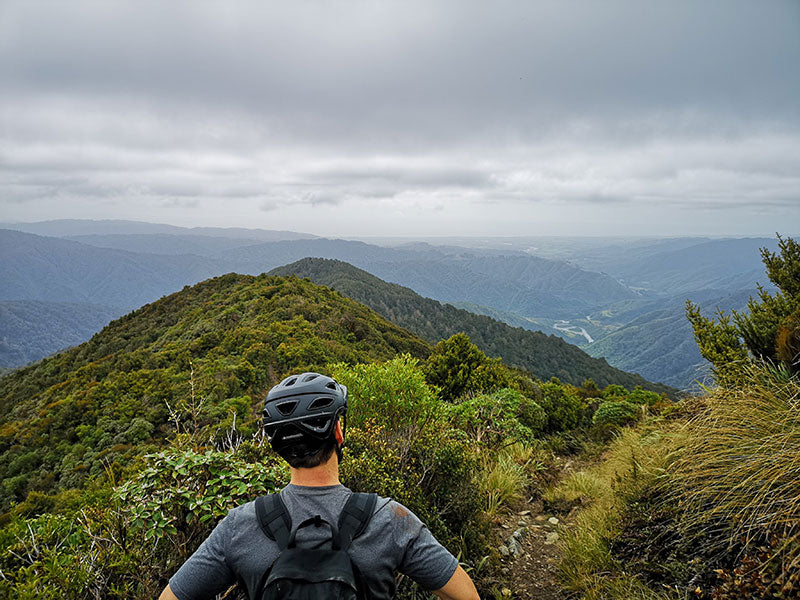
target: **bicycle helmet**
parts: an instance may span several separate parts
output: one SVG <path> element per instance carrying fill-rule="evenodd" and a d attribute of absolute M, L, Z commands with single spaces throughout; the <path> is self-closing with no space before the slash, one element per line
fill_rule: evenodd
<path fill-rule="evenodd" d="M 303 457 L 313 454 L 321 449 L 325 442 L 334 437 L 335 425 L 339 417 L 347 413 L 347 388 L 329 377 L 314 372 L 307 372 L 301 374 L 289 376 L 271 389 L 266 396 L 263 414 L 265 432 L 274 450 L 285 458 L 290 457 Z"/>

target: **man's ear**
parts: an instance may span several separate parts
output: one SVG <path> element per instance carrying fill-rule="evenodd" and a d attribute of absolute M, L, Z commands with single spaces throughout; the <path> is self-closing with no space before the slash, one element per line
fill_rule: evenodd
<path fill-rule="evenodd" d="M 334 433 L 337 444 L 341 446 L 344 441 L 343 430 L 342 432 L 341 422 L 337 420 Z"/>

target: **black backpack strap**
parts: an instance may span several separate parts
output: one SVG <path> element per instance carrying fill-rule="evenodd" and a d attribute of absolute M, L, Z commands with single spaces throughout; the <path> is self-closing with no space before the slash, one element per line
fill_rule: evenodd
<path fill-rule="evenodd" d="M 281 551 L 286 549 L 288 545 L 292 525 L 290 516 L 282 499 L 279 494 L 270 494 L 256 499 L 255 504 L 256 512 L 261 529 L 269 539 L 275 540 Z"/>
<path fill-rule="evenodd" d="M 346 551 L 349 547 L 352 540 L 359 536 L 364 531 L 373 515 L 377 500 L 377 495 L 374 493 L 353 493 L 347 501 L 343 509 L 339 519 L 338 530 L 338 545 L 341 549 Z"/>

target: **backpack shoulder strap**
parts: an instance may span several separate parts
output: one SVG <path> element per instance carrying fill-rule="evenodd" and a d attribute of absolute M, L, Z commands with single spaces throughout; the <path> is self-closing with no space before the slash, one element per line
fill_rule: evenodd
<path fill-rule="evenodd" d="M 286 549 L 288 545 L 292 525 L 290 516 L 282 499 L 278 493 L 259 497 L 256 499 L 255 504 L 256 512 L 260 526 L 262 530 L 268 538 L 274 540 L 278 545 L 281 551 Z"/>
<path fill-rule="evenodd" d="M 346 551 L 349 547 L 352 540 L 359 536 L 366 528 L 373 515 L 377 500 L 377 494 L 373 493 L 353 493 L 347 501 L 343 509 L 339 519 L 338 529 L 339 547 Z"/>

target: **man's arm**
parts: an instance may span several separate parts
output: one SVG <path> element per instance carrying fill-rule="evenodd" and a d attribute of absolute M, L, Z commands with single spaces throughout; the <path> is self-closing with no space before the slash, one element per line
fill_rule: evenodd
<path fill-rule="evenodd" d="M 160 595 L 158 600 L 179 600 L 172 591 L 168 583 Z"/>
<path fill-rule="evenodd" d="M 474 584 L 468 574 L 464 571 L 462 567 L 458 566 L 453 574 L 446 584 L 440 589 L 433 592 L 438 598 L 444 600 L 480 600 Z M 167 598 L 162 600 L 172 600 L 171 598 Z"/>

